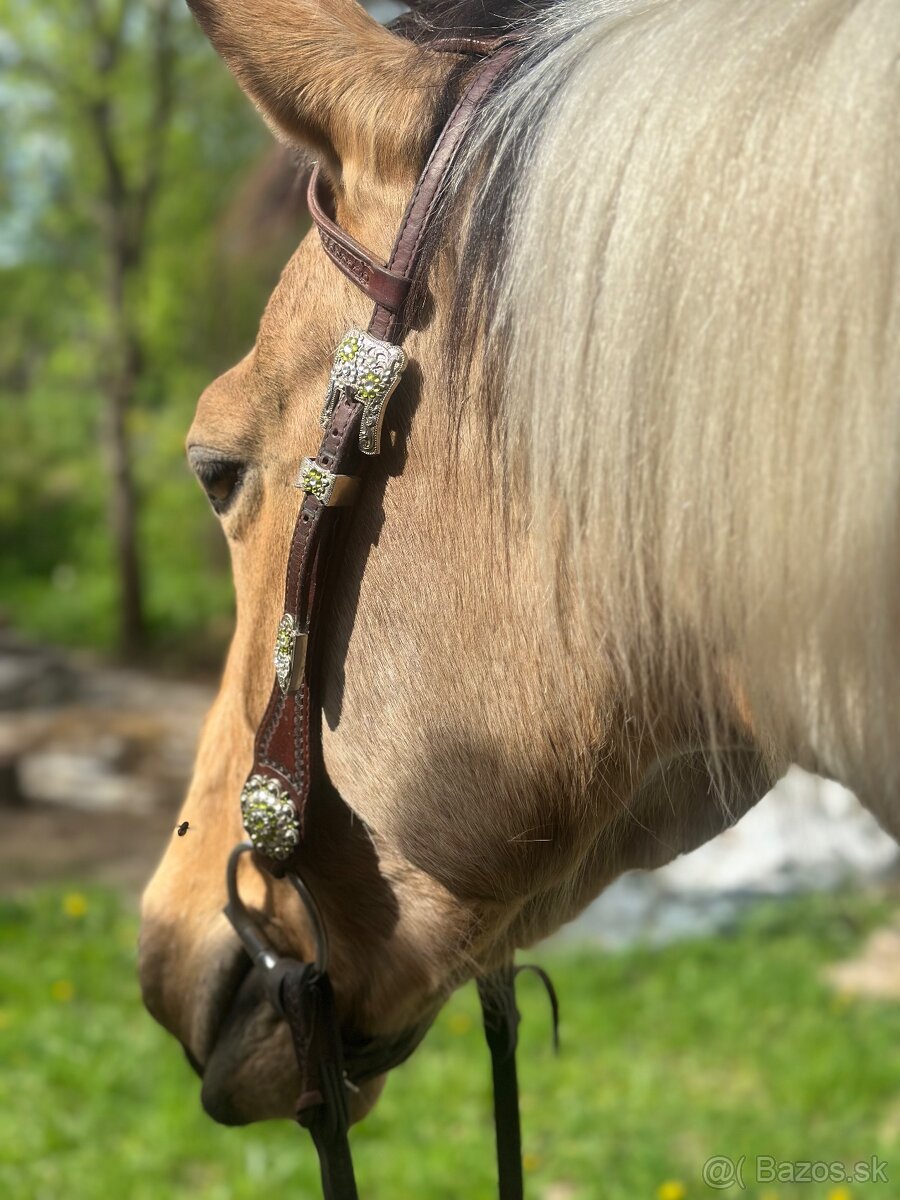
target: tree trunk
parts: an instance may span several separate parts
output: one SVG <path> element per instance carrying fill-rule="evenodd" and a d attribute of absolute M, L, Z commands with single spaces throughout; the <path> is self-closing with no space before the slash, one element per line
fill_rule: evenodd
<path fill-rule="evenodd" d="M 113 534 L 119 590 L 119 617 L 118 648 L 123 657 L 136 658 L 144 645 L 145 628 L 141 571 L 137 543 L 137 498 L 131 463 L 126 421 L 133 388 L 122 378 L 110 379 L 106 399 L 106 438 L 111 482 L 109 498 L 109 522 Z"/>
<path fill-rule="evenodd" d="M 154 0 L 150 58 L 154 66 L 151 90 L 151 118 L 146 131 L 142 177 L 135 179 L 125 166 L 114 137 L 114 72 L 120 59 L 127 20 L 136 0 L 120 0 L 117 18 L 110 27 L 105 22 L 102 8 L 95 3 L 90 6 L 96 35 L 95 64 L 98 77 L 105 82 L 106 90 L 88 103 L 85 114 L 93 132 L 105 176 L 102 204 L 103 233 L 108 263 L 109 357 L 103 380 L 105 396 L 105 441 L 110 475 L 109 522 L 113 540 L 119 586 L 119 652 L 126 658 L 135 658 L 144 651 L 146 632 L 138 538 L 138 502 L 128 431 L 128 416 L 133 407 L 141 365 L 140 338 L 129 307 L 129 284 L 137 275 L 144 255 L 147 222 L 159 189 L 166 135 L 174 101 L 173 78 L 175 55 L 172 39 L 173 0 Z"/>

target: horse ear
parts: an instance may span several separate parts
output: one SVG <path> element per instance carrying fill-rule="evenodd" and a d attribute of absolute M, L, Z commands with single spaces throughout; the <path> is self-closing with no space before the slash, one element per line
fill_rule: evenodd
<path fill-rule="evenodd" d="M 333 168 L 352 161 L 388 175 L 404 172 L 417 161 L 423 108 L 438 91 L 453 61 L 398 37 L 374 21 L 355 0 L 187 0 L 197 20 L 242 87 L 280 136 L 324 155 Z"/>

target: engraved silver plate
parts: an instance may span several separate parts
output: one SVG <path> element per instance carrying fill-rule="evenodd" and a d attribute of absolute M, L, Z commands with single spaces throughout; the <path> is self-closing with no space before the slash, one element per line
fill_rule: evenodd
<path fill-rule="evenodd" d="M 255 774 L 248 779 L 241 792 L 241 809 L 244 826 L 255 849 L 260 853 L 273 859 L 282 860 L 289 856 L 299 841 L 299 822 L 295 806 L 289 795 L 276 780 L 271 777 Z"/>
<path fill-rule="evenodd" d="M 338 395 L 342 390 L 350 393 L 364 408 L 360 428 L 359 441 L 361 452 L 370 455 L 379 454 L 380 438 L 386 403 L 396 387 L 407 360 L 404 351 L 399 347 L 376 338 L 358 329 L 351 329 L 345 334 L 336 351 L 321 419 L 323 426 L 327 424 L 334 410 Z"/>
<path fill-rule="evenodd" d="M 296 690 L 302 677 L 305 660 L 307 634 L 299 629 L 292 614 L 285 613 L 280 620 L 275 641 L 273 660 L 277 680 L 283 693 Z"/>

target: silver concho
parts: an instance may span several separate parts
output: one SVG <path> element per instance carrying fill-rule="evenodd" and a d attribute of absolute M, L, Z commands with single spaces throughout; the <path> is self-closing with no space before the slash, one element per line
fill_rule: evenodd
<path fill-rule="evenodd" d="M 315 459 L 307 457 L 303 459 L 295 485 L 318 499 L 323 505 L 328 506 L 333 492 L 337 476 L 317 463 Z"/>
<path fill-rule="evenodd" d="M 255 774 L 249 778 L 242 789 L 240 802 L 244 826 L 255 850 L 271 859 L 282 860 L 289 856 L 299 841 L 299 823 L 295 806 L 287 792 L 271 777 Z"/>
<path fill-rule="evenodd" d="M 345 390 L 351 393 L 364 408 L 360 428 L 359 441 L 362 452 L 371 456 L 379 453 L 381 428 L 387 402 L 396 387 L 407 360 L 404 351 L 399 347 L 354 328 L 346 333 L 336 351 L 330 377 L 328 390 L 321 418 L 324 427 L 332 415 L 340 391 Z"/>
<path fill-rule="evenodd" d="M 292 614 L 285 613 L 280 620 L 276 635 L 273 656 L 276 677 L 283 693 L 297 689 L 304 668 L 307 634 L 299 629 Z"/>

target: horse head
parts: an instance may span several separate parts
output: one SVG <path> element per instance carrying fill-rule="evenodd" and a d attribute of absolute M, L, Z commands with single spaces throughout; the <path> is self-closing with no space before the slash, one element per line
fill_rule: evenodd
<path fill-rule="evenodd" d="M 569 919 L 621 871 L 663 863 L 735 821 L 792 758 L 875 792 L 896 778 L 897 484 L 890 467 L 898 420 L 884 387 L 897 365 L 896 240 L 885 239 L 886 213 L 900 177 L 888 82 L 899 36 L 887 1 L 869 0 L 870 24 L 848 22 L 832 45 L 834 0 L 786 6 L 695 0 L 529 6 L 501 3 L 486 30 L 437 28 L 424 2 L 398 31 L 379 27 L 354 0 L 189 0 L 210 40 L 281 139 L 315 154 L 332 199 L 334 224 L 385 260 L 437 133 L 474 69 L 465 45 L 436 44 L 434 34 L 518 31 L 515 62 L 490 100 L 447 185 L 424 274 L 412 284 L 403 378 L 386 406 L 381 441 L 346 529 L 321 647 L 322 754 L 327 780 L 305 837 L 303 873 L 327 927 L 337 1012 L 347 1040 L 417 1038 L 453 989 Z M 192 834 L 173 839 L 144 895 L 141 970 L 145 1001 L 202 1072 L 204 1105 L 219 1120 L 235 1123 L 292 1114 L 298 1079 L 289 1037 L 223 912 L 227 857 L 244 835 L 238 798 L 254 763 L 254 739 L 270 694 L 289 550 L 301 500 L 297 471 L 317 445 L 337 347 L 372 311 L 348 262 L 313 229 L 299 244 L 265 310 L 254 349 L 203 393 L 188 438 L 188 458 L 220 519 L 232 557 L 238 617 L 218 696 L 206 721 L 183 814 Z M 240 894 L 277 950 L 310 960 L 314 933 L 295 887 L 241 859 Z M 828 189 L 806 195 L 798 181 L 800 136 Z M 845 96 L 851 78 L 870 124 L 821 97 Z M 358 1117 L 374 1102 L 382 1081 L 375 1078 L 351 1102 Z M 835 249 L 838 229 L 854 253 Z"/>

